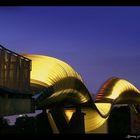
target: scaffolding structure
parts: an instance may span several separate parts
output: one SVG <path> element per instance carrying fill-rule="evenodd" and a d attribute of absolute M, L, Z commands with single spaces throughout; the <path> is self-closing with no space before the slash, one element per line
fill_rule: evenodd
<path fill-rule="evenodd" d="M 7 49 L 0 45 L 0 86 L 4 88 L 7 88 L 15 90 L 19 92 L 26 93 L 28 93 L 30 90 L 30 78 L 31 64 L 31 60 L 26 58 Z"/>

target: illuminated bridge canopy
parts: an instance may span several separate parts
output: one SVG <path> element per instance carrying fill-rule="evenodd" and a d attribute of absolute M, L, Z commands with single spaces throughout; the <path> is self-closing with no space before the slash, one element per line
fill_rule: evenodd
<path fill-rule="evenodd" d="M 93 101 L 90 94 L 83 81 L 81 76 L 70 66 L 66 63 L 62 61 L 52 57 L 39 55 L 28 54 L 24 54 L 24 58 L 25 57 L 31 60 L 32 60 L 31 83 L 31 87 L 34 94 L 40 92 L 41 94 L 37 99 L 38 104 L 38 108 L 60 105 L 64 107 L 64 112 L 69 122 L 72 114 L 75 110 L 74 108 L 68 109 L 66 109 L 66 106 L 75 105 L 79 105 L 88 103 L 87 106 L 83 106 L 82 108 L 82 112 L 86 113 L 85 118 L 85 131 L 88 132 L 92 131 L 97 128 L 101 126 L 107 119 L 114 103 L 129 103 L 131 104 L 140 103 L 140 92 L 136 87 L 126 80 L 115 77 L 113 77 L 108 80 L 103 84 L 96 97 L 96 101 Z"/>

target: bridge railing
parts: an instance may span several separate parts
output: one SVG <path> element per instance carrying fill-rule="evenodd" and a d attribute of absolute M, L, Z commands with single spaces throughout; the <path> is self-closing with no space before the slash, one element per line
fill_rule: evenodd
<path fill-rule="evenodd" d="M 31 60 L 24 57 L 18 54 L 7 49 L 0 45 L 0 86 L 4 88 L 7 88 L 15 90 L 19 92 L 28 93 L 30 89 L 30 78 L 31 64 Z"/>

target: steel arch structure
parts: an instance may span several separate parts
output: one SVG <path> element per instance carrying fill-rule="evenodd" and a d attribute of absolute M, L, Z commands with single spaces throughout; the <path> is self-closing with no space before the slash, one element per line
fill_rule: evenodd
<path fill-rule="evenodd" d="M 40 108 L 44 108 L 44 107 L 48 108 L 54 106 L 60 106 L 64 107 L 64 112 L 66 116 L 68 121 L 70 120 L 71 116 L 74 111 L 74 107 L 73 109 L 72 106 L 82 106 L 82 112 L 86 113 L 85 118 L 85 130 L 87 133 L 99 127 L 106 121 L 109 116 L 110 112 L 112 108 L 113 104 L 119 104 L 117 103 L 126 104 L 131 104 L 140 103 L 140 91 L 132 84 L 126 80 L 115 77 L 113 77 L 108 80 L 103 84 L 98 93 L 95 100 L 93 100 L 89 92 L 84 83 L 82 78 L 71 66 L 66 63 L 62 61 L 52 57 L 39 55 L 29 54 L 24 54 L 23 56 L 31 60 L 32 60 L 31 83 L 31 88 L 34 93 L 36 93 L 40 92 L 41 94 L 37 99 L 37 107 Z M 67 109 L 66 107 L 71 107 L 71 109 Z"/>

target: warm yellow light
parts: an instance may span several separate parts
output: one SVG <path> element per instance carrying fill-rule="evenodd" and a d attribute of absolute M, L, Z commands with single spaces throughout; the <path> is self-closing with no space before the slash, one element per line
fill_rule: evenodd
<path fill-rule="evenodd" d="M 127 91 L 131 91 L 129 90 L 135 91 L 139 93 L 139 90 L 133 85 L 127 81 L 122 79 L 121 79 L 117 81 L 112 88 L 112 90 L 111 90 L 109 95 L 105 97 L 112 99 L 116 99 L 123 93 Z"/>
<path fill-rule="evenodd" d="M 110 112 L 112 104 L 110 103 L 95 103 L 96 106 L 100 113 L 104 116 L 108 115 L 109 111 Z"/>
<path fill-rule="evenodd" d="M 49 94 L 49 96 L 44 96 L 43 100 L 39 103 L 38 104 L 39 107 L 43 107 L 48 105 L 52 105 L 56 103 L 65 103 L 65 105 L 70 105 L 68 104 L 75 105 L 85 103 L 90 103 L 90 106 L 84 107 L 82 107 L 82 112 L 86 113 L 85 118 L 85 129 L 86 133 L 89 133 L 104 124 L 108 117 L 115 100 L 120 98 L 122 94 L 125 95 L 131 91 L 132 95 L 134 93 L 133 92 L 138 95 L 137 98 L 139 97 L 140 99 L 140 91 L 133 85 L 129 82 L 125 80 L 114 77 L 105 82 L 105 83 L 101 88 L 98 94 L 97 95 L 95 103 L 93 102 L 91 97 L 90 94 L 85 86 L 83 81 L 80 75 L 70 66 L 66 63 L 58 59 L 47 56 L 35 55 L 30 54 L 26 54 L 22 56 L 24 56 L 32 60 L 32 68 L 30 82 L 31 80 L 31 88 L 35 87 L 37 89 L 35 90 L 52 87 L 50 88 L 53 90 Z M 68 121 L 71 119 L 72 115 L 75 110 L 73 109 L 69 110 L 64 108 L 64 112 L 66 116 Z M 130 97 L 129 100 L 131 104 L 132 99 Z M 47 94 L 47 92 L 43 91 L 44 94 Z M 126 97 L 127 99 L 127 96 L 123 96 L 123 98 Z M 70 102 L 65 102 L 68 101 Z"/>
<path fill-rule="evenodd" d="M 82 111 L 83 112 L 86 114 L 85 117 L 85 129 L 86 133 L 90 133 L 90 131 L 92 131 L 96 129 L 102 125 L 103 125 L 106 120 L 108 117 L 104 118 L 99 114 L 96 108 L 83 108 Z"/>
<path fill-rule="evenodd" d="M 64 110 L 68 123 L 69 122 L 72 116 L 75 111 L 76 110 L 72 110 L 68 109 L 70 110 Z"/>
<path fill-rule="evenodd" d="M 64 62 L 55 58 L 49 57 L 50 56 L 35 55 L 27 54 L 23 54 L 23 56 L 32 60 L 32 64 L 31 79 L 40 81 L 41 82 L 48 84 L 46 85 L 51 85 L 53 84 L 60 79 L 65 78 L 63 77 L 70 76 L 75 77 L 80 80 L 83 81 L 80 75 L 78 74 L 77 73 L 73 68 Z"/>

